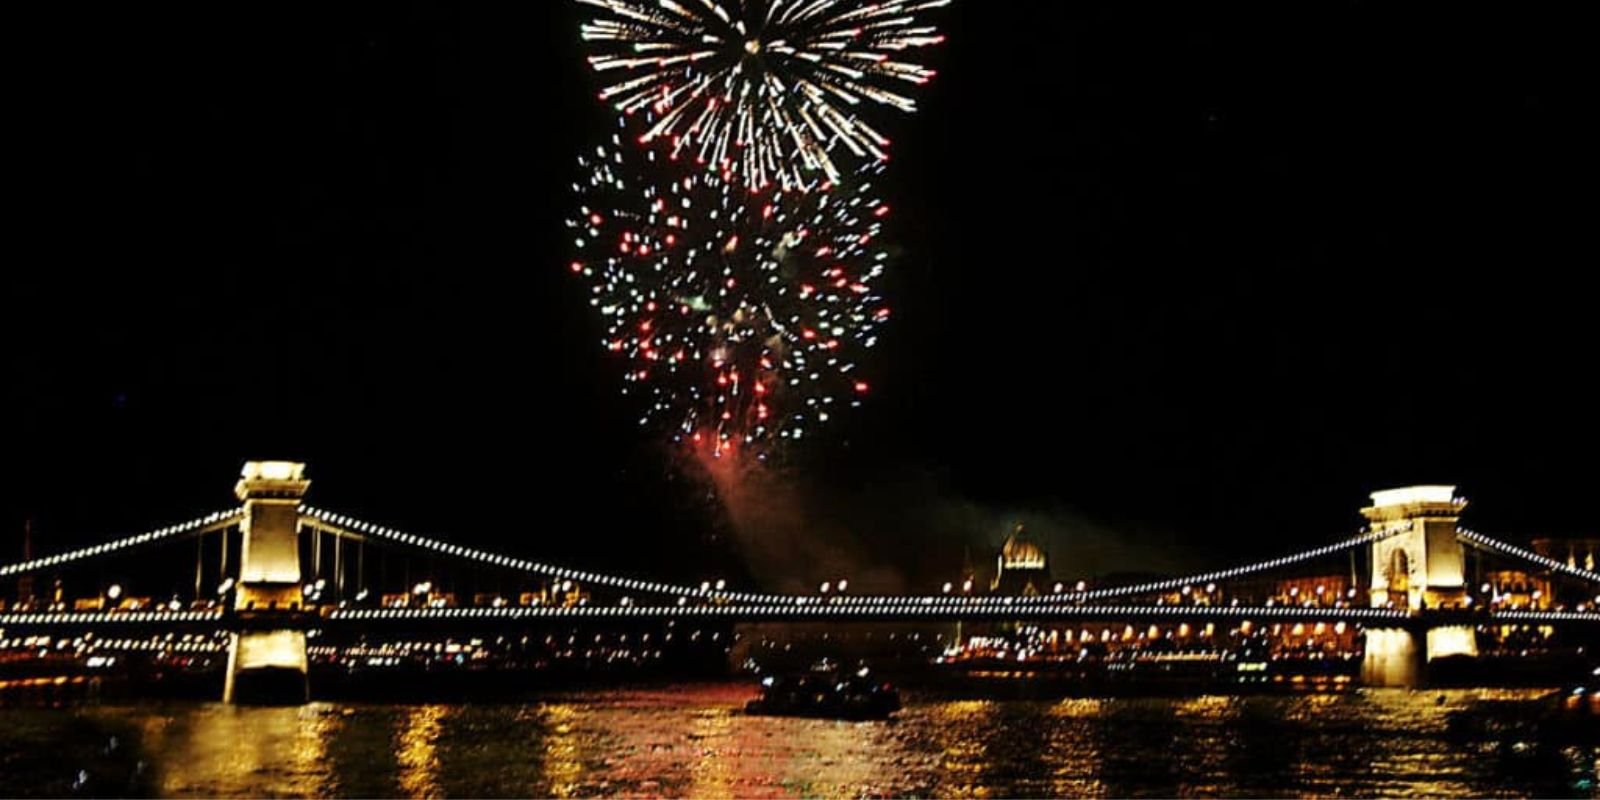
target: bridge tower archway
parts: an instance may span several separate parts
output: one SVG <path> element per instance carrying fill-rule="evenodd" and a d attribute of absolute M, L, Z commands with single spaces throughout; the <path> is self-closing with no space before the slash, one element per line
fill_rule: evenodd
<path fill-rule="evenodd" d="M 235 613 L 269 622 L 299 610 L 302 601 L 299 535 L 299 507 L 310 483 L 304 476 L 304 464 L 284 461 L 247 461 L 234 491 L 243 504 L 242 539 Z M 267 623 L 232 634 L 224 690 L 224 702 L 261 703 L 305 703 L 309 698 L 306 632 L 290 624 L 278 629 Z"/>
<path fill-rule="evenodd" d="M 1466 606 L 1467 596 L 1465 553 L 1457 532 L 1458 518 L 1467 501 L 1455 496 L 1455 486 L 1423 485 L 1372 492 L 1372 505 L 1361 510 L 1375 533 L 1385 534 L 1371 543 L 1370 599 L 1373 606 L 1415 611 Z M 1368 629 L 1362 679 L 1369 685 L 1414 686 L 1420 682 L 1425 662 L 1445 657 L 1478 655 L 1472 626 L 1434 626 L 1425 631 L 1425 642 L 1418 643 L 1411 629 Z"/>

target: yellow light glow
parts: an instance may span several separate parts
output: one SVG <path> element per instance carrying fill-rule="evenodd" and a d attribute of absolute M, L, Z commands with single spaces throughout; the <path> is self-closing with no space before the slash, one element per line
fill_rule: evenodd
<path fill-rule="evenodd" d="M 439 705 L 426 705 L 412 708 L 401 723 L 395 756 L 399 770 L 398 781 L 403 793 L 410 797 L 437 797 L 442 795 L 439 783 L 440 763 L 438 753 L 438 744 L 445 720 L 452 712 L 450 707 Z"/>
<path fill-rule="evenodd" d="M 1370 496 L 1374 506 L 1379 508 L 1417 503 L 1453 503 L 1455 496 L 1455 485 L 1421 485 L 1373 492 Z"/>
<path fill-rule="evenodd" d="M 299 480 L 303 479 L 305 464 L 297 462 L 283 461 L 251 461 L 245 463 L 241 473 L 241 477 L 252 480 Z"/>

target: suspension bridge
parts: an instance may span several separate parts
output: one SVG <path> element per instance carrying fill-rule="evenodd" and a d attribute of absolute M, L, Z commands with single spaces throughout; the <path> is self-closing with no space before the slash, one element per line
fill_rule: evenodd
<path fill-rule="evenodd" d="M 456 544 L 309 506 L 304 465 L 288 461 L 247 462 L 234 489 L 239 504 L 192 520 L 70 551 L 0 566 L 0 579 L 17 579 L 23 600 L 0 615 L 0 640 L 32 634 L 83 635 L 130 645 L 227 651 L 225 700 L 246 701 L 258 696 L 308 697 L 308 637 L 332 634 L 379 636 L 390 630 L 490 634 L 568 623 L 937 622 L 1148 625 L 1159 636 L 1163 625 L 1230 630 L 1278 624 L 1350 626 L 1362 632 L 1362 680 L 1371 685 L 1417 686 L 1429 660 L 1477 657 L 1479 632 L 1487 628 L 1600 631 L 1600 576 L 1592 564 L 1561 560 L 1458 526 L 1464 503 L 1449 486 L 1419 486 L 1373 493 L 1365 528 L 1329 544 L 1226 569 L 1119 586 L 1073 587 L 1039 594 L 978 596 L 946 592 L 916 595 L 784 594 L 649 579 L 567 567 Z M 32 601 L 37 576 L 99 569 L 124 557 L 191 544 L 196 558 L 191 599 L 132 603 L 120 597 L 121 585 L 96 586 L 95 597 Z M 1560 587 L 1519 606 L 1502 603 L 1496 587 L 1470 579 L 1490 560 L 1536 574 Z M 1348 559 L 1352 574 L 1347 587 L 1335 592 L 1276 593 L 1271 579 L 1332 559 Z M 431 583 L 446 565 L 484 575 L 496 590 L 441 598 Z M 428 560 L 426 568 L 406 567 L 400 591 L 391 594 L 387 552 Z M 508 582 L 520 588 L 534 582 L 539 591 L 507 593 Z"/>

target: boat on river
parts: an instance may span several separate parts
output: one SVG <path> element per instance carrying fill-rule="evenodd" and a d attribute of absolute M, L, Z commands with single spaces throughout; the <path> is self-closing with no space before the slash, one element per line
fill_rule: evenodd
<path fill-rule="evenodd" d="M 856 720 L 885 719 L 902 708 L 898 691 L 890 683 L 878 680 L 866 666 L 852 671 L 841 670 L 834 662 L 821 662 L 809 671 L 797 674 L 765 676 L 761 681 L 762 695 L 745 706 L 747 714 L 816 717 Z"/>

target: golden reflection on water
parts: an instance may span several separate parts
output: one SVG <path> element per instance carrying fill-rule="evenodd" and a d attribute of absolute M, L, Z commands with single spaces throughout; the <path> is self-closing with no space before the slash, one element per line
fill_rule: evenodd
<path fill-rule="evenodd" d="M 1237 717 L 1240 709 L 1240 698 L 1234 696 L 1218 695 L 1203 695 L 1177 701 L 1174 705 L 1174 712 L 1177 717 L 1208 722 L 1219 722 Z"/>
<path fill-rule="evenodd" d="M 897 754 L 885 746 L 894 744 L 879 737 L 887 724 L 882 722 L 856 722 L 811 720 L 804 732 L 805 742 L 803 758 L 786 782 L 792 796 L 840 798 L 866 796 L 879 796 L 889 793 L 884 781 L 901 777 L 889 766 L 899 762 Z"/>
<path fill-rule="evenodd" d="M 1298 722 L 1308 722 L 1320 719 L 1330 710 L 1344 703 L 1350 702 L 1350 696 L 1330 694 L 1309 694 L 1296 696 L 1289 702 L 1282 713 L 1284 720 Z"/>
<path fill-rule="evenodd" d="M 549 781 L 548 792 L 550 797 L 565 798 L 579 796 L 584 767 L 580 755 L 579 740 L 574 731 L 578 721 L 579 713 L 577 708 L 570 704 L 553 704 L 541 707 L 543 721 L 547 730 L 542 749 L 540 753 L 544 777 Z"/>
<path fill-rule="evenodd" d="M 438 752 L 438 742 L 446 720 L 456 707 L 441 705 L 423 705 L 409 708 L 397 721 L 395 750 L 398 773 L 397 780 L 401 792 L 405 797 L 420 798 L 434 798 L 443 796 L 440 781 L 440 760 Z"/>
<path fill-rule="evenodd" d="M 991 725 L 996 715 L 996 702 L 987 700 L 969 700 L 940 703 L 929 709 L 930 737 L 940 753 L 938 784 L 935 793 L 944 796 L 989 797 L 989 790 L 982 779 L 989 763 L 987 737 L 980 734 L 981 730 Z"/>
<path fill-rule="evenodd" d="M 1177 793 L 1184 796 L 1214 796 L 1227 793 L 1227 788 L 1238 778 L 1231 762 L 1243 709 L 1243 700 L 1237 696 L 1207 695 L 1177 701 L 1173 706 L 1173 715 L 1180 725 L 1173 741 L 1174 762 L 1182 767 L 1174 772 L 1181 777 L 1177 784 Z"/>
<path fill-rule="evenodd" d="M 338 786 L 326 759 L 328 742 L 337 734 L 344 723 L 328 704 L 320 703 L 294 708 L 259 708 L 209 703 L 179 718 L 156 714 L 146 717 L 142 726 L 146 746 L 182 755 L 157 766 L 162 796 L 324 796 L 334 793 Z"/>
<path fill-rule="evenodd" d="M 1052 705 L 1049 710 L 1049 716 L 1066 719 L 1080 719 L 1097 717 L 1101 715 L 1105 706 L 1105 701 L 1098 698 L 1067 698 Z"/>
<path fill-rule="evenodd" d="M 1093 735 L 1088 722 L 1104 714 L 1105 701 L 1097 698 L 1071 698 L 1052 704 L 1047 715 L 1053 722 L 1049 727 L 1043 761 L 1050 766 L 1050 794 L 1060 797 L 1102 797 L 1109 793 L 1101 777 L 1103 758 L 1100 739 Z"/>
<path fill-rule="evenodd" d="M 738 755 L 727 752 L 731 730 L 731 716 L 716 710 L 698 712 L 692 721 L 689 734 L 690 746 L 696 751 L 690 769 L 690 787 L 686 795 L 699 798 L 731 798 L 737 796 L 731 768 Z"/>
<path fill-rule="evenodd" d="M 1003 797 L 1017 796 L 1452 796 L 1588 794 L 1598 767 L 1593 748 L 1570 748 L 1553 761 L 1530 761 L 1537 753 L 1504 755 L 1446 736 L 1451 714 L 1477 702 L 1529 699 L 1534 693 L 1364 691 L 1335 695 L 979 701 L 914 700 L 894 723 L 760 717 L 741 713 L 745 692 L 716 687 L 677 688 L 592 695 L 524 706 L 458 705 L 250 708 L 205 704 L 103 710 L 134 725 L 154 768 L 161 796 L 392 796 L 851 797 L 874 796 Z"/>

